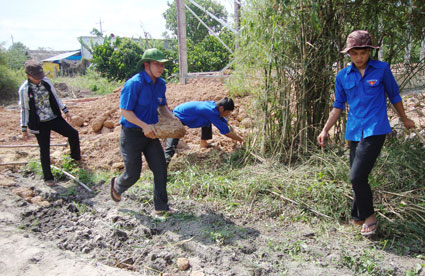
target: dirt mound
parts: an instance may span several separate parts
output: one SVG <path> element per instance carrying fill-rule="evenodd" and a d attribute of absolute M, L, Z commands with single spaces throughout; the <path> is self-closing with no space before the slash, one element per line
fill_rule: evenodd
<path fill-rule="evenodd" d="M 81 146 L 87 167 L 91 169 L 118 170 L 123 169 L 123 163 L 119 151 L 120 116 L 119 105 L 120 98 L 119 91 L 105 96 L 88 98 L 63 98 L 75 120 L 74 126 L 80 133 Z M 189 101 L 204 101 L 208 100 L 217 101 L 229 94 L 222 81 L 214 79 L 191 80 L 187 85 L 174 83 L 168 84 L 166 93 L 168 104 L 171 109 L 180 104 Z M 35 137 L 30 135 L 31 139 L 25 143 L 21 140 L 21 131 L 19 125 L 19 108 L 16 106 L 0 107 L 0 130 L 0 145 L 8 145 L 37 144 Z M 416 132 L 425 137 L 425 107 L 423 103 L 425 92 L 403 96 L 407 115 L 414 120 L 417 126 Z M 249 102 L 248 97 L 234 99 L 236 106 L 229 119 L 229 123 L 242 135 L 246 135 L 253 120 L 248 116 Z M 193 153 L 203 156 L 211 149 L 200 149 L 199 145 L 200 139 L 200 129 L 192 129 L 186 128 L 187 132 L 179 144 L 176 158 L 181 154 Z M 11 162 L 18 162 L 33 159 L 38 160 L 38 148 L 19 148 L 3 149 L 0 158 L 0 163 Z M 213 137 L 212 144 L 215 149 L 225 152 L 230 152 L 236 147 L 236 143 L 219 133 L 217 129 L 213 126 Z M 64 154 L 69 152 L 68 147 L 51 147 L 52 163 L 58 162 Z M 390 110 L 389 114 L 392 125 L 397 132 L 403 133 L 398 117 Z M 66 139 L 53 132 L 52 137 L 52 144 L 66 143 Z M 64 90 L 70 91 L 69 87 Z"/>

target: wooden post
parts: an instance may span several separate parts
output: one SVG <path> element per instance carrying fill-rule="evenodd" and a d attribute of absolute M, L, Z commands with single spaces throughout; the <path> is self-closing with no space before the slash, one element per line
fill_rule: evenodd
<path fill-rule="evenodd" d="M 37 144 L 23 144 L 19 145 L 0 145 L 0 148 L 13 148 L 30 147 L 39 147 L 39 145 Z M 50 145 L 51 147 L 56 146 L 61 146 L 65 147 L 69 145 L 66 143 L 60 143 L 58 144 L 52 144 Z"/>
<path fill-rule="evenodd" d="M 187 50 L 186 31 L 186 27 L 185 4 L 185 0 L 176 0 L 177 8 L 177 12 L 178 34 L 179 56 L 179 82 L 185 84 L 186 82 L 186 76 L 188 72 L 187 57 Z"/>

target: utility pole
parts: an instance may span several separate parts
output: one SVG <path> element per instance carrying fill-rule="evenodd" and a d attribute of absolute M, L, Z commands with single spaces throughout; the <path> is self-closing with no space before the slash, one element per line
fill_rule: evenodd
<path fill-rule="evenodd" d="M 239 32 L 240 26 L 240 19 L 239 15 L 240 7 L 239 0 L 234 0 L 234 15 L 235 27 L 236 31 Z M 238 32 L 236 35 L 236 37 L 235 50 L 237 51 L 238 50 L 240 46 L 238 40 L 239 42 L 237 35 L 238 37 Z"/>
<path fill-rule="evenodd" d="M 187 50 L 186 31 L 186 27 L 185 4 L 185 0 L 176 0 L 177 8 L 177 17 L 178 31 L 179 65 L 179 79 L 180 83 L 186 84 L 186 77 L 188 72 L 187 57 Z"/>
<path fill-rule="evenodd" d="M 13 36 L 12 34 L 11 37 L 12 45 L 14 45 L 14 41 Z"/>
<path fill-rule="evenodd" d="M 100 32 L 102 35 L 103 36 L 102 24 L 101 17 L 99 20 L 100 30 Z"/>

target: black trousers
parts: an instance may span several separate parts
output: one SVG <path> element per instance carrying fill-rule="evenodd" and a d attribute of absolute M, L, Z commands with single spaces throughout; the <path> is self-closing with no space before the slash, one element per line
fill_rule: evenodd
<path fill-rule="evenodd" d="M 40 122 L 39 129 L 39 134 L 35 134 L 40 148 L 40 157 L 44 178 L 44 180 L 53 180 L 54 178 L 50 166 L 50 135 L 52 130 L 68 138 L 69 146 L 70 144 L 71 158 L 77 160 L 81 160 L 80 147 L 79 136 L 78 131 L 66 122 L 61 116 L 52 120 L 45 122 Z"/>
<path fill-rule="evenodd" d="M 122 194 L 124 192 L 137 182 L 140 177 L 142 166 L 142 153 L 143 153 L 150 169 L 153 173 L 154 177 L 154 204 L 155 210 L 168 210 L 168 198 L 166 189 L 167 175 L 167 169 L 163 150 L 159 139 L 151 139 L 145 136 L 141 128 L 130 128 L 122 127 L 120 138 L 120 152 L 124 162 L 125 170 L 123 174 L 116 179 L 116 190 L 118 194 Z"/>
<path fill-rule="evenodd" d="M 176 151 L 177 146 L 179 141 L 179 138 L 167 138 L 166 142 L 165 155 L 166 162 L 169 163 Z M 203 140 L 207 140 L 212 139 L 212 125 L 210 124 L 209 126 L 203 127 L 201 129 L 201 139 Z"/>
<path fill-rule="evenodd" d="M 202 127 L 201 130 L 201 139 L 203 140 L 207 140 L 212 139 L 212 126 L 210 123 L 209 126 Z"/>
<path fill-rule="evenodd" d="M 385 135 L 378 135 L 365 138 L 363 138 L 359 142 L 351 141 L 350 148 L 350 180 L 352 184 L 352 188 L 354 193 L 354 198 L 351 211 L 351 215 L 354 220 L 363 220 L 365 219 L 374 213 L 373 200 L 372 192 L 368 181 L 368 177 L 375 164 L 376 160 L 380 153 L 385 140 Z"/>

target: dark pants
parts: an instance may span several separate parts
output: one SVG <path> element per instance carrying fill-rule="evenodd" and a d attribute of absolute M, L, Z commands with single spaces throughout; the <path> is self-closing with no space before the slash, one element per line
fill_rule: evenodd
<path fill-rule="evenodd" d="M 350 145 L 350 181 L 351 181 L 354 194 L 354 198 L 351 215 L 354 220 L 363 220 L 365 219 L 374 213 L 372 192 L 368 181 L 368 177 L 374 165 L 376 160 L 380 153 L 385 140 L 385 135 L 379 135 L 375 136 L 371 136 L 366 138 L 362 138 L 359 142 L 352 141 Z"/>
<path fill-rule="evenodd" d="M 146 137 L 143 133 L 142 129 L 138 128 L 129 128 L 123 127 L 121 131 L 120 140 L 120 152 L 124 162 L 125 170 L 123 174 L 115 180 L 116 185 L 115 187 L 118 194 L 122 194 L 124 192 L 137 182 L 140 177 L 142 166 L 142 153 L 143 153 L 150 169 L 153 173 L 154 177 L 154 204 L 155 210 L 168 210 L 168 200 L 166 188 L 167 176 L 167 169 L 163 150 L 159 139 L 151 139 Z"/>
<path fill-rule="evenodd" d="M 41 162 L 44 178 L 44 180 L 53 180 L 54 178 L 50 166 L 50 134 L 52 130 L 68 138 L 69 143 L 71 152 L 71 158 L 77 160 L 81 159 L 80 151 L 80 147 L 79 136 L 78 131 L 70 125 L 62 118 L 57 118 L 46 122 L 40 122 L 39 129 L 40 134 L 35 134 L 40 148 L 40 156 Z"/>
<path fill-rule="evenodd" d="M 166 162 L 169 163 L 174 155 L 179 141 L 179 138 L 167 138 L 166 142 L 165 155 Z M 210 124 L 209 126 L 203 127 L 201 129 L 201 139 L 203 140 L 207 140 L 212 139 L 212 125 Z"/>
<path fill-rule="evenodd" d="M 203 140 L 207 140 L 212 139 L 212 126 L 211 124 L 208 126 L 202 127 L 201 132 L 201 139 Z"/>

